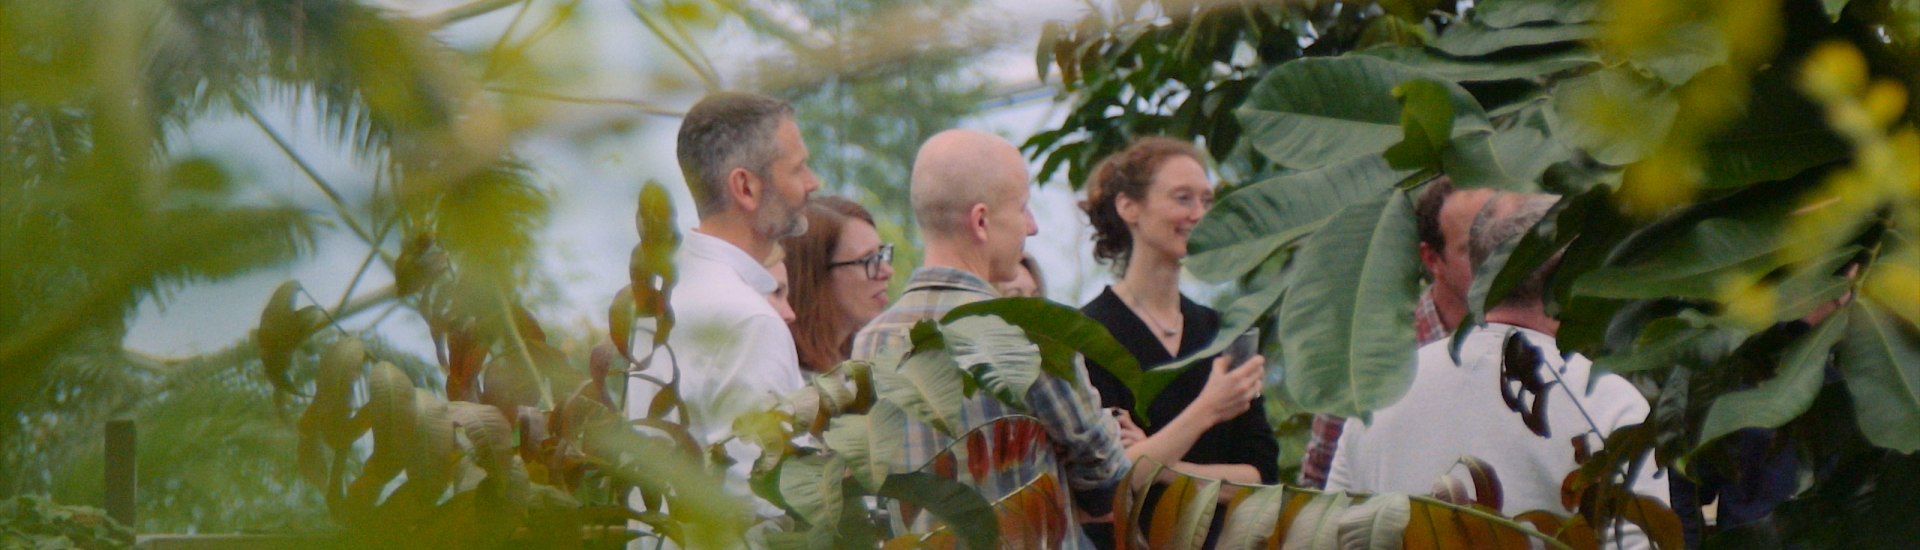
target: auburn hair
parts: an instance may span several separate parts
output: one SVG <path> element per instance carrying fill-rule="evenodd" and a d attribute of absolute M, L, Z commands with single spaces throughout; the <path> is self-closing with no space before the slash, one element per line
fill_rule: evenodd
<path fill-rule="evenodd" d="M 1087 214 L 1093 228 L 1094 258 L 1123 269 L 1130 255 L 1133 244 L 1131 231 L 1117 210 L 1117 196 L 1124 195 L 1137 201 L 1145 200 L 1154 174 L 1168 158 L 1189 157 L 1204 166 L 1205 162 L 1197 148 L 1185 141 L 1159 136 L 1148 136 L 1136 139 L 1126 147 L 1102 160 L 1095 166 L 1086 186 L 1088 198 L 1079 205 Z"/>
<path fill-rule="evenodd" d="M 789 299 L 796 316 L 791 329 L 801 368 L 814 372 L 826 372 L 845 360 L 850 354 L 852 330 L 848 330 L 846 316 L 840 309 L 840 301 L 832 284 L 832 265 L 847 222 L 855 220 L 874 226 L 873 217 L 865 208 L 850 200 L 835 195 L 810 199 L 804 211 L 810 227 L 805 235 L 784 239 L 781 243 L 787 254 L 786 261 L 789 273 Z M 835 338 L 842 333 L 849 335 L 844 338 Z"/>

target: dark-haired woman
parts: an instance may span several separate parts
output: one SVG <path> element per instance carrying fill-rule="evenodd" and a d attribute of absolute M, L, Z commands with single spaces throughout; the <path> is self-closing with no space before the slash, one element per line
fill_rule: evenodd
<path fill-rule="evenodd" d="M 805 209 L 810 230 L 804 235 L 782 240 L 791 282 L 789 295 L 796 317 L 790 326 L 803 372 L 826 373 L 849 357 L 852 335 L 883 311 L 889 303 L 888 282 L 892 274 L 892 247 L 881 240 L 869 212 L 858 204 L 840 197 L 828 196 L 811 199 Z"/>
<path fill-rule="evenodd" d="M 1211 205 L 1213 191 L 1198 151 L 1186 142 L 1160 137 L 1141 138 L 1097 165 L 1088 184 L 1088 199 L 1082 205 L 1094 227 L 1095 259 L 1116 265 L 1122 277 L 1081 310 L 1104 326 L 1133 353 L 1143 369 L 1166 364 L 1209 346 L 1219 331 L 1220 314 L 1179 294 L 1179 274 L 1191 231 Z M 1230 370 L 1218 358 L 1211 369 L 1194 367 L 1181 374 L 1147 406 L 1146 439 L 1128 448 L 1131 456 L 1139 445 L 1162 445 L 1161 451 L 1186 444 L 1174 469 L 1197 476 L 1241 483 L 1274 483 L 1278 481 L 1278 448 L 1258 396 L 1262 369 L 1260 362 Z M 1090 365 L 1088 370 L 1105 406 L 1127 412 L 1122 426 L 1139 423 L 1132 416 L 1136 398 L 1127 387 L 1105 369 Z M 1111 534 L 1103 540 L 1100 531 L 1112 532 L 1108 527 L 1089 523 L 1089 533 L 1101 546 L 1111 544 Z M 1158 487 L 1149 493 L 1149 506 L 1158 497 Z M 1244 400 L 1238 403 L 1222 403 L 1221 398 Z"/>

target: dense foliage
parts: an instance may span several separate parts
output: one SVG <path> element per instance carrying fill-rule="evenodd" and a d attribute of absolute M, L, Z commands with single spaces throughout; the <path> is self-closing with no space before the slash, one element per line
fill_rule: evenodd
<path fill-rule="evenodd" d="M 1440 171 L 1462 186 L 1559 193 L 1568 197 L 1524 239 L 1481 267 L 1470 301 L 1476 316 L 1555 252 L 1565 252 L 1547 304 L 1561 321 L 1559 343 L 1641 383 L 1657 410 L 1637 448 L 1658 448 L 1660 461 L 1692 476 L 1733 460 L 1724 436 L 1745 428 L 1778 428 L 1775 445 L 1792 450 L 1812 487 L 1756 531 L 1822 548 L 1890 540 L 1888 534 L 1833 528 L 1826 513 L 1891 520 L 1916 509 L 1907 484 L 1920 421 L 1919 349 L 1920 229 L 1920 142 L 1911 113 L 1915 11 L 1902 2 L 1620 2 L 1487 0 L 1463 11 L 1429 2 L 1383 2 L 1376 16 L 1419 28 L 1403 42 L 1281 62 L 1262 69 L 1241 102 L 1209 97 L 1199 107 L 1150 86 L 1069 87 L 1077 105 L 1106 105 L 1163 97 L 1154 118 L 1113 119 L 1127 128 L 1111 131 L 1074 118 L 1060 136 L 1084 130 L 1119 144 L 1126 135 L 1167 132 L 1207 137 L 1237 185 L 1195 230 L 1188 269 L 1205 279 L 1241 281 L 1247 292 L 1229 308 L 1228 327 L 1273 322 L 1270 354 L 1285 372 L 1287 394 L 1309 410 L 1358 416 L 1395 401 L 1411 381 L 1414 337 L 1409 316 L 1420 280 L 1410 203 L 1419 183 Z M 1211 14 L 1189 3 L 1160 3 L 1168 19 L 1144 16 L 1041 43 L 1041 62 L 1054 61 L 1071 82 L 1101 82 L 1189 71 L 1202 76 L 1187 89 L 1228 89 L 1245 76 L 1216 67 L 1255 67 L 1233 51 L 1259 48 L 1245 9 L 1229 3 Z M 1240 30 L 1220 33 L 1236 46 L 1200 56 L 1132 57 L 1194 42 L 1193 21 L 1227 21 Z M 1050 164 L 1089 159 L 1089 147 L 1052 150 Z M 1809 316 L 1836 299 L 1847 304 L 1831 315 Z"/>

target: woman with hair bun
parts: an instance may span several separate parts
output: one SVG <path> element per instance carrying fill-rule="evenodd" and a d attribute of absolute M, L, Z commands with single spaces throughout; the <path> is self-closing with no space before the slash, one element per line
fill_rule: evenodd
<path fill-rule="evenodd" d="M 1186 256 L 1190 233 L 1211 205 L 1213 191 L 1199 151 L 1187 142 L 1163 137 L 1144 137 L 1099 163 L 1091 175 L 1083 208 L 1094 227 L 1095 259 L 1114 265 L 1121 278 L 1081 309 L 1104 326 L 1135 356 L 1143 369 L 1171 363 L 1210 345 L 1219 331 L 1220 314 L 1183 296 L 1178 287 L 1181 262 Z M 1128 455 L 1140 454 L 1137 446 L 1160 446 L 1144 454 L 1179 456 L 1171 469 L 1196 476 L 1249 484 L 1278 482 L 1278 448 L 1259 398 L 1264 370 L 1262 359 L 1257 356 L 1230 368 L 1224 358 L 1214 358 L 1211 369 L 1198 365 L 1182 373 L 1147 406 L 1146 431 L 1138 431 L 1134 395 L 1118 378 L 1089 361 L 1088 371 L 1105 407 L 1114 408 L 1130 443 Z M 1112 544 L 1111 526 L 1088 523 L 1089 535 L 1105 548 Z M 1158 497 L 1160 486 L 1149 491 L 1147 509 Z"/>

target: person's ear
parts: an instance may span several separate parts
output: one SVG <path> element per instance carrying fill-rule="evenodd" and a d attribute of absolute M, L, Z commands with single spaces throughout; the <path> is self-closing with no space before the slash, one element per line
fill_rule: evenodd
<path fill-rule="evenodd" d="M 733 205 L 742 211 L 751 213 L 757 211 L 760 203 L 764 196 L 764 183 L 752 172 L 743 168 L 734 168 L 728 174 L 726 188 Z"/>
<path fill-rule="evenodd" d="M 1419 243 L 1419 252 L 1421 261 L 1430 274 L 1436 274 L 1440 272 L 1444 259 L 1444 255 L 1432 248 L 1428 243 L 1423 241 Z"/>
<path fill-rule="evenodd" d="M 988 223 L 989 207 L 983 203 L 975 203 L 968 211 L 967 215 L 968 229 L 979 243 L 987 243 L 988 235 Z"/>
<path fill-rule="evenodd" d="M 1143 206 L 1141 202 L 1123 193 L 1115 195 L 1115 207 L 1117 212 L 1124 222 L 1131 225 L 1137 222 L 1141 214 L 1141 210 Z"/>

